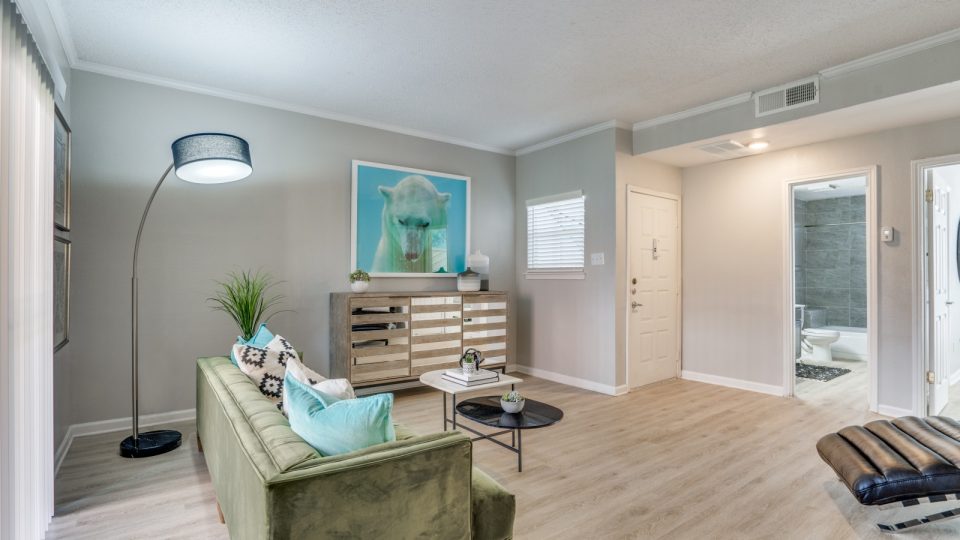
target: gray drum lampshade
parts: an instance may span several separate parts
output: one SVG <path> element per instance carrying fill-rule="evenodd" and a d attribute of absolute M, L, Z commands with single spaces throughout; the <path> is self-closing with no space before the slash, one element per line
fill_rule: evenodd
<path fill-rule="evenodd" d="M 231 182 L 245 178 L 251 174 L 252 169 L 249 145 L 244 139 L 232 135 L 219 133 L 198 133 L 179 138 L 171 144 L 176 175 L 187 182 L 210 184 Z"/>

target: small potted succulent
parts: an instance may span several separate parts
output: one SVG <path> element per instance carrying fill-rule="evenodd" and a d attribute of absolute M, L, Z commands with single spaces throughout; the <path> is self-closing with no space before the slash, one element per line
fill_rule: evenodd
<path fill-rule="evenodd" d="M 511 391 L 505 393 L 501 396 L 500 403 L 503 410 L 508 413 L 517 413 L 521 412 L 525 404 L 525 399 L 518 391 Z"/>
<path fill-rule="evenodd" d="M 352 272 L 349 276 L 352 292 L 359 293 L 365 292 L 369 288 L 370 276 L 365 270 L 359 268 Z"/>

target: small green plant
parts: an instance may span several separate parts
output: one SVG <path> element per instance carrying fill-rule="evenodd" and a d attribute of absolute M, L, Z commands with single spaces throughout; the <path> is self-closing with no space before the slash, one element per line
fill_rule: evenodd
<path fill-rule="evenodd" d="M 213 309 L 227 313 L 237 324 L 244 340 L 251 339 L 261 323 L 265 323 L 277 314 L 287 310 L 275 310 L 285 297 L 279 294 L 267 298 L 267 291 L 278 284 L 269 274 L 258 271 L 255 273 L 248 270 L 237 273 L 231 272 L 225 281 L 216 281 L 220 288 L 213 297 L 208 298 L 207 301 L 213 303 Z"/>
<path fill-rule="evenodd" d="M 466 364 L 472 364 L 475 362 L 475 358 L 471 355 L 465 355 L 463 358 L 463 363 Z"/>
<path fill-rule="evenodd" d="M 353 283 L 359 281 L 370 282 L 370 276 L 367 272 L 362 269 L 358 269 L 357 269 L 349 275 L 350 282 Z"/>
<path fill-rule="evenodd" d="M 501 397 L 501 400 L 507 402 L 519 402 L 524 400 L 520 392 L 516 391 L 505 392 Z"/>

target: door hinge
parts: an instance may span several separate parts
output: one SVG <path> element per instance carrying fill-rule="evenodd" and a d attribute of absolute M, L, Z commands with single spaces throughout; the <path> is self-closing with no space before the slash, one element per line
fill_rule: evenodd
<path fill-rule="evenodd" d="M 932 371 L 927 371 L 927 382 L 932 384 L 936 382 L 936 377 L 934 372 Z"/>
<path fill-rule="evenodd" d="M 929 189 L 925 190 L 925 199 L 927 203 L 933 202 L 934 198 L 933 191 L 934 190 Z"/>

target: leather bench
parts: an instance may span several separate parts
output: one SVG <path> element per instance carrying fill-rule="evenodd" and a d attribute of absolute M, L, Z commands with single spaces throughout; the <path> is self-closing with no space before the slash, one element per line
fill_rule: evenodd
<path fill-rule="evenodd" d="M 908 507 L 926 503 L 956 500 L 960 494 L 960 422 L 946 417 L 935 416 L 926 418 L 904 417 L 891 421 L 881 420 L 868 423 L 863 426 L 850 426 L 821 438 L 817 445 L 818 454 L 836 473 L 860 504 L 887 507 Z M 878 525 L 883 531 L 897 531 L 938 520 L 960 517 L 959 508 L 899 523 Z"/>

